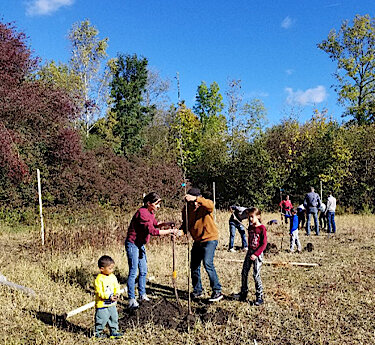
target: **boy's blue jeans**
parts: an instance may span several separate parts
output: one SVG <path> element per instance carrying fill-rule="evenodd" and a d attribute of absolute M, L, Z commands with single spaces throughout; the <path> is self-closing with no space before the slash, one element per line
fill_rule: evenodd
<path fill-rule="evenodd" d="M 250 258 L 253 253 L 254 252 L 249 250 L 246 255 L 243 265 L 241 276 L 242 280 L 241 293 L 242 296 L 247 296 L 248 290 L 248 275 L 252 264 L 253 266 L 253 276 L 255 284 L 255 290 L 257 298 L 262 298 L 263 294 L 263 287 L 260 275 L 260 271 L 263 263 L 263 252 L 253 262 Z"/>
<path fill-rule="evenodd" d="M 229 245 L 229 249 L 233 248 L 234 244 L 235 234 L 236 234 L 236 230 L 237 228 L 241 236 L 242 244 L 242 249 L 246 248 L 248 247 L 246 239 L 245 227 L 240 223 L 232 222 L 230 221 L 229 223 L 230 237 Z"/>
<path fill-rule="evenodd" d="M 331 233 L 331 226 L 334 234 L 336 232 L 335 217 L 335 212 L 332 212 L 328 211 L 327 213 L 328 229 L 328 233 Z"/>
<path fill-rule="evenodd" d="M 191 274 L 194 294 L 199 294 L 203 291 L 202 287 L 200 271 L 201 263 L 203 260 L 203 265 L 209 277 L 211 287 L 213 292 L 221 292 L 221 287 L 214 265 L 213 258 L 214 260 L 214 254 L 218 243 L 217 239 L 213 241 L 201 242 L 194 242 L 191 252 Z"/>
<path fill-rule="evenodd" d="M 307 222 L 306 227 L 307 235 L 310 235 L 310 229 L 311 219 L 311 215 L 313 215 L 315 228 L 316 235 L 319 235 L 319 224 L 318 219 L 317 212 L 308 212 L 307 217 Z"/>
<path fill-rule="evenodd" d="M 127 255 L 129 268 L 129 274 L 127 282 L 128 294 L 129 299 L 135 299 L 135 283 L 137 274 L 139 268 L 138 290 L 140 296 L 146 294 L 146 284 L 147 266 L 147 262 L 146 251 L 144 245 L 140 247 L 129 241 L 125 241 L 125 247 Z"/>
<path fill-rule="evenodd" d="M 110 335 L 114 334 L 118 332 L 118 314 L 116 305 L 113 306 L 96 309 L 95 314 L 95 335 L 98 336 L 102 333 L 107 323 L 110 329 Z"/>

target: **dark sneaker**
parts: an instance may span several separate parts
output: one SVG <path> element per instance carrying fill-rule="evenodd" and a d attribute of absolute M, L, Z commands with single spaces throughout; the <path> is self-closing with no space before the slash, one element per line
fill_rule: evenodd
<path fill-rule="evenodd" d="M 235 294 L 232 295 L 233 299 L 240 301 L 245 302 L 247 298 L 247 294 L 241 293 L 242 292 Z"/>
<path fill-rule="evenodd" d="M 194 292 L 192 293 L 191 294 L 191 298 L 194 299 L 199 299 L 201 296 L 202 298 L 203 292 Z"/>
<path fill-rule="evenodd" d="M 259 306 L 263 304 L 264 302 L 262 298 L 257 298 L 254 304 L 255 306 Z"/>
<path fill-rule="evenodd" d="M 213 294 L 212 292 L 211 299 L 210 297 L 209 302 L 215 302 L 220 300 L 224 297 L 221 292 L 214 292 Z"/>
<path fill-rule="evenodd" d="M 110 336 L 110 339 L 119 339 L 123 337 L 123 333 L 119 332 L 114 332 L 116 333 L 112 333 Z"/>

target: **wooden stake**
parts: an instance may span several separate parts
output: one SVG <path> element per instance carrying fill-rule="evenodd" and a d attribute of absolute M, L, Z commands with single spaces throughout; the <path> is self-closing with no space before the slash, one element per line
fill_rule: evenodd
<path fill-rule="evenodd" d="M 177 280 L 176 282 L 177 276 L 176 266 L 175 245 L 175 235 L 172 235 L 172 246 L 173 262 L 173 266 L 172 281 L 175 295 L 177 303 L 180 304 L 177 288 Z"/>
<path fill-rule="evenodd" d="M 42 203 L 41 188 L 40 171 L 41 170 L 37 169 L 38 191 L 39 199 L 40 216 L 41 222 L 41 236 L 42 246 L 44 246 L 45 242 L 44 227 L 44 223 L 42 209 Z"/>
<path fill-rule="evenodd" d="M 214 211 L 214 220 L 216 223 L 216 195 L 215 182 L 213 182 L 213 195 Z"/>

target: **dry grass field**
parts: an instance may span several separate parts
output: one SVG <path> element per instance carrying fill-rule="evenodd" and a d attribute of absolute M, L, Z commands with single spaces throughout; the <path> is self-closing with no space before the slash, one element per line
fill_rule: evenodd
<path fill-rule="evenodd" d="M 309 241 L 314 245 L 314 251 L 291 254 L 287 252 L 289 240 L 287 227 L 281 225 L 268 227 L 269 242 L 277 245 L 277 250 L 266 254 L 265 259 L 269 261 L 292 261 L 318 263 L 318 267 L 309 268 L 280 265 L 263 265 L 262 278 L 265 291 L 265 304 L 259 307 L 247 303 L 231 300 L 228 296 L 240 290 L 241 261 L 245 254 L 241 252 L 231 253 L 227 251 L 229 213 L 217 212 L 217 222 L 221 233 L 215 263 L 226 299 L 214 304 L 192 301 L 192 308 L 195 314 L 204 313 L 207 317 L 203 318 L 197 317 L 187 330 L 186 326 L 177 328 L 158 324 L 150 317 L 148 321 L 136 314 L 122 331 L 126 334 L 122 340 L 96 340 L 91 338 L 94 310 L 90 309 L 61 322 L 63 314 L 93 300 L 93 281 L 97 273 L 97 259 L 104 254 L 112 255 L 116 262 L 116 274 L 121 284 L 125 284 L 128 270 L 123 242 L 130 215 L 122 217 L 109 215 L 102 221 L 85 221 L 84 217 L 67 222 L 47 220 L 47 244 L 42 248 L 38 229 L 34 227 L 15 229 L 4 226 L 0 228 L 1 244 L 0 259 L 1 267 L 0 272 L 10 281 L 32 288 L 38 296 L 33 297 L 0 285 L 1 314 L 0 344 L 109 344 L 114 342 L 120 344 L 291 344 L 295 345 L 308 344 L 336 345 L 349 344 L 375 344 L 375 288 L 375 216 L 346 215 L 336 217 L 338 235 L 328 238 L 325 231 L 319 236 L 305 236 L 304 231 L 300 231 L 300 238 L 304 248 Z M 152 299 L 152 306 L 147 312 L 166 302 L 175 303 L 171 280 L 172 268 L 172 246 L 169 238 L 154 240 L 147 246 L 149 277 L 153 277 L 148 292 Z M 179 238 L 176 245 L 178 270 L 177 282 L 182 305 L 180 327 L 187 312 L 187 238 Z M 172 214 L 162 209 L 156 217 L 160 220 L 178 219 L 178 213 Z M 126 294 L 119 303 L 120 319 L 127 315 Z M 203 269 L 202 273 L 206 296 L 210 294 L 209 282 Z M 263 223 L 280 216 L 273 214 L 264 214 Z M 253 280 L 250 275 L 250 293 L 254 292 Z M 240 239 L 237 233 L 235 245 L 240 245 Z M 176 315 L 164 315 L 174 320 Z"/>

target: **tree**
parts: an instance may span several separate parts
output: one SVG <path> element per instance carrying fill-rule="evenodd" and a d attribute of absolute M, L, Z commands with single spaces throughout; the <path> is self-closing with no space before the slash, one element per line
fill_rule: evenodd
<path fill-rule="evenodd" d="M 62 63 L 55 64 L 57 63 L 52 60 L 41 67 L 37 73 L 37 77 L 47 83 L 53 84 L 60 88 L 66 90 L 77 102 L 78 107 L 80 103 L 79 94 L 83 87 L 82 83 L 82 79 L 71 69 L 69 65 Z"/>
<path fill-rule="evenodd" d="M 375 19 L 367 15 L 363 16 L 357 15 L 354 19 L 352 27 L 347 20 L 343 22 L 339 31 L 331 30 L 327 39 L 318 44 L 318 48 L 326 52 L 333 61 L 337 62 L 337 70 L 334 75 L 338 82 L 334 89 L 338 94 L 338 99 L 340 103 L 347 106 L 347 110 L 345 114 L 353 117 L 358 124 L 363 124 L 375 121 Z"/>
<path fill-rule="evenodd" d="M 115 137 L 119 137 L 121 141 L 118 151 L 127 156 L 137 153 L 144 144 L 144 139 L 142 136 L 142 131 L 152 120 L 156 108 L 152 105 L 144 105 L 144 101 L 143 97 L 147 83 L 148 73 L 147 66 L 149 61 L 145 58 L 138 58 L 136 54 L 123 56 L 125 55 L 120 54 L 115 62 L 114 73 L 113 78 L 110 84 L 113 103 L 111 109 L 115 122 L 113 129 L 113 133 Z"/>
<path fill-rule="evenodd" d="M 86 136 L 88 136 L 93 124 L 95 114 L 100 114 L 102 105 L 106 104 L 106 100 L 108 80 L 108 75 L 109 69 L 106 69 L 103 75 L 100 74 L 102 61 L 107 56 L 106 51 L 108 38 L 98 39 L 99 31 L 91 24 L 89 20 L 85 20 L 79 23 L 75 23 L 69 33 L 69 38 L 72 48 L 72 56 L 70 62 L 70 66 L 74 74 L 79 76 L 81 85 L 80 94 L 81 92 L 81 119 L 85 125 Z"/>
<path fill-rule="evenodd" d="M 216 120 L 223 116 L 221 113 L 224 107 L 223 98 L 219 91 L 220 91 L 219 86 L 216 82 L 213 82 L 208 88 L 206 82 L 202 81 L 197 90 L 196 99 L 196 104 L 193 109 L 194 113 L 198 115 L 202 124 L 204 131 L 209 124 L 208 123 Z"/>

